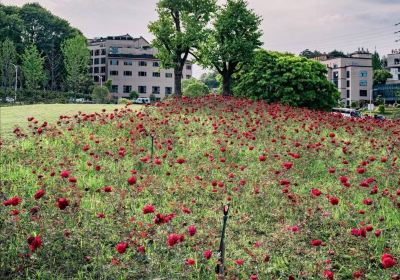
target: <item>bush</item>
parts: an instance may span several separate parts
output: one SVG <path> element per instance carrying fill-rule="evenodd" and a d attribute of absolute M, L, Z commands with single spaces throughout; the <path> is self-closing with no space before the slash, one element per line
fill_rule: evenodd
<path fill-rule="evenodd" d="M 131 104 L 134 103 L 130 100 L 126 98 L 119 98 L 118 100 L 118 104 Z"/>
<path fill-rule="evenodd" d="M 86 94 L 56 91 L 36 90 L 30 90 L 24 89 L 17 91 L 17 103 L 29 104 L 42 103 L 50 104 L 61 103 L 61 104 L 65 103 L 69 103 L 71 98 L 79 98 L 90 99 L 90 96 Z M 14 98 L 14 91 L 8 91 L 4 94 L 1 90 L 1 95 L 0 102 L 5 102 L 5 98 L 8 97 Z"/>
<path fill-rule="evenodd" d="M 379 113 L 384 114 L 385 112 L 385 107 L 382 103 L 381 105 L 379 105 L 378 109 Z"/>
<path fill-rule="evenodd" d="M 136 91 L 132 91 L 130 94 L 130 96 L 129 96 L 131 100 L 137 99 L 139 96 L 139 95 Z"/>
<path fill-rule="evenodd" d="M 192 79 L 184 80 L 182 83 L 182 87 L 183 95 L 189 97 L 198 97 L 203 96 L 209 94 L 209 89 L 207 85 L 201 81 L 197 80 L 198 79 L 190 78 Z"/>
<path fill-rule="evenodd" d="M 92 100 L 96 103 L 108 103 L 110 102 L 112 98 L 110 93 L 107 87 L 103 86 L 95 86 L 92 93 Z"/>

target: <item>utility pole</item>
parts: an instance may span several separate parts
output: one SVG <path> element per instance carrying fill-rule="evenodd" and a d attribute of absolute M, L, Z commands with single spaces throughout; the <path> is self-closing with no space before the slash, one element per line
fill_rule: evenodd
<path fill-rule="evenodd" d="M 97 75 L 99 78 L 101 88 L 103 84 L 103 79 L 101 75 Z"/>
<path fill-rule="evenodd" d="M 17 100 L 17 93 L 18 77 L 18 65 L 16 65 L 12 63 L 11 63 L 15 68 L 15 89 L 14 104 Z"/>
<path fill-rule="evenodd" d="M 400 30 L 399 30 L 395 32 L 393 33 L 395 34 L 400 34 Z M 400 26 L 400 22 L 398 23 L 396 23 L 395 26 Z M 398 40 L 395 40 L 395 42 L 400 42 L 400 39 L 396 39 Z"/>

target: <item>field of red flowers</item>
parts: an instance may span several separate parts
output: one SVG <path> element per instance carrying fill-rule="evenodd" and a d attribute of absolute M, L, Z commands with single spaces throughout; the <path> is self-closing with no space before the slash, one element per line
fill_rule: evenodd
<path fill-rule="evenodd" d="M 74 116 L 61 116 L 56 124 L 40 123 L 33 116 L 28 119 L 30 131 L 19 128 L 14 129 L 15 140 L 1 140 L 0 231 L 0 279 L 215 279 L 222 222 L 223 205 L 230 204 L 225 240 L 225 279 L 400 279 L 400 122 L 345 118 L 328 113 L 241 99 L 214 97 L 205 98 L 172 100 L 133 111 L 130 107 L 90 114 L 79 113 Z"/>

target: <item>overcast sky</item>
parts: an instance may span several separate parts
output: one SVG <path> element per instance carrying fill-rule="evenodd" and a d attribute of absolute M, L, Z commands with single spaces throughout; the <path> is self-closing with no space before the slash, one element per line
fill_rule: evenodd
<path fill-rule="evenodd" d="M 307 48 L 314 50 L 329 51 L 336 49 L 346 52 L 351 52 L 361 47 L 367 48 L 371 51 L 376 49 L 381 55 L 389 53 L 393 48 L 400 48 L 400 43 L 395 43 L 396 38 L 395 31 L 400 30 L 400 25 L 394 27 L 394 24 L 400 22 L 400 0 L 248 0 L 250 8 L 263 18 L 262 24 L 264 48 L 273 50 L 288 51 L 296 54 Z M 37 2 L 58 16 L 68 20 L 73 26 L 79 28 L 88 38 L 111 35 L 120 35 L 128 33 L 134 36 L 142 36 L 151 41 L 152 35 L 148 33 L 147 24 L 157 18 L 155 10 L 157 0 L 39 0 L 35 1 L 15 0 L 0 0 L 0 2 L 7 5 L 11 4 L 20 6 L 28 2 Z M 195 69 L 195 76 L 199 76 L 202 71 Z M 219 0 L 220 4 L 226 2 Z M 400 32 L 397 37 L 400 40 Z"/>

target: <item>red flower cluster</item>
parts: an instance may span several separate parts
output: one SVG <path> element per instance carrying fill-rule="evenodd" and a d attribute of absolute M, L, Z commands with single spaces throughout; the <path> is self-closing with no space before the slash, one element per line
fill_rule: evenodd
<path fill-rule="evenodd" d="M 13 205 L 11 206 L 16 206 L 23 201 L 22 200 L 20 197 L 16 196 L 14 197 L 13 197 L 3 202 L 4 207 L 5 206 L 8 206 Z"/>
<path fill-rule="evenodd" d="M 68 205 L 69 207 L 69 201 L 65 198 L 58 198 L 56 202 L 56 205 L 60 210 L 64 210 Z"/>
<path fill-rule="evenodd" d="M 118 253 L 122 254 L 125 253 L 127 248 L 128 248 L 128 244 L 125 242 L 120 242 L 122 243 L 118 243 L 116 246 L 116 249 Z"/>
<path fill-rule="evenodd" d="M 175 245 L 184 241 L 184 235 L 174 233 L 169 235 L 167 240 L 167 244 L 171 247 L 175 246 Z"/>
<path fill-rule="evenodd" d="M 381 259 L 381 263 L 384 269 L 390 268 L 396 265 L 396 262 L 393 256 L 389 254 L 386 253 L 382 255 Z"/>
<path fill-rule="evenodd" d="M 143 208 L 143 214 L 147 214 L 155 212 L 155 207 L 152 205 L 145 205 Z"/>
<path fill-rule="evenodd" d="M 40 236 L 38 234 L 36 237 L 30 236 L 27 240 L 27 241 L 29 245 L 30 250 L 33 252 L 38 248 L 42 246 L 42 241 Z"/>
<path fill-rule="evenodd" d="M 45 194 L 45 190 L 41 189 L 39 190 L 35 193 L 34 198 L 37 200 L 44 196 Z"/>

